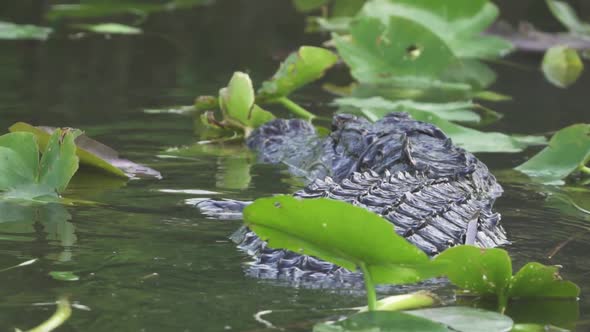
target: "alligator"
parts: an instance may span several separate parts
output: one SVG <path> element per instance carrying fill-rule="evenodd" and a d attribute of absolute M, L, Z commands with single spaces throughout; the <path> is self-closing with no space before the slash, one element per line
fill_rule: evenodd
<path fill-rule="evenodd" d="M 457 244 L 471 244 L 481 247 L 494 247 L 508 243 L 506 234 L 500 223 L 500 215 L 493 211 L 493 203 L 504 191 L 485 165 L 472 154 L 457 146 L 435 125 L 414 120 L 406 113 L 391 113 L 375 123 L 350 114 L 338 114 L 333 118 L 331 134 L 322 137 L 308 121 L 296 119 L 276 119 L 256 129 L 247 140 L 248 147 L 257 153 L 259 163 L 286 164 L 290 172 L 306 180 L 308 185 L 293 195 L 302 199 L 309 199 L 322 197 L 345 201 L 377 213 L 395 225 L 396 232 L 431 256 Z M 319 259 L 289 251 L 270 248 L 251 231 L 243 227 L 232 236 L 238 247 L 254 257 L 246 273 L 254 277 L 296 280 L 326 280 L 348 281 L 357 278 L 358 272 L 350 271 Z M 214 201 L 206 200 L 197 204 L 203 213 L 213 217 L 235 219 L 240 218 L 242 209 L 249 203 L 231 200 Z"/>

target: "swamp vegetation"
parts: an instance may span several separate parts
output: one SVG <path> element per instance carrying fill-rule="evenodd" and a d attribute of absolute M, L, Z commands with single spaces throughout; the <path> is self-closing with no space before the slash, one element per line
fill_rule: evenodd
<path fill-rule="evenodd" d="M 589 75 L 583 70 L 590 53 L 590 7 L 583 1 L 568 1 L 408 0 L 342 0 L 244 1 L 204 0 L 130 1 L 93 0 L 77 2 L 9 1 L 0 5 L 0 121 L 6 132 L 0 139 L 0 259 L 4 298 L 0 328 L 28 330 L 257 331 L 582 331 L 590 329 L 588 220 L 590 213 L 590 127 L 587 102 Z M 392 225 L 377 215 L 346 203 L 325 199 L 299 200 L 286 195 L 303 186 L 305 179 L 287 172 L 285 167 L 259 165 L 243 143 L 254 129 L 276 118 L 302 117 L 326 134 L 334 112 L 352 113 L 375 122 L 391 112 L 406 112 L 415 119 L 435 124 L 458 145 L 484 160 L 506 191 L 497 204 L 511 243 L 503 248 L 483 249 L 465 245 L 452 247 L 432 259 L 394 232 Z M 249 258 L 227 238 L 242 222 L 205 218 L 193 205 L 207 198 L 230 198 L 256 201 L 245 209 L 243 222 L 273 247 L 309 254 L 363 274 L 365 288 L 346 287 L 324 288 L 278 280 L 257 279 L 243 273 Z"/>

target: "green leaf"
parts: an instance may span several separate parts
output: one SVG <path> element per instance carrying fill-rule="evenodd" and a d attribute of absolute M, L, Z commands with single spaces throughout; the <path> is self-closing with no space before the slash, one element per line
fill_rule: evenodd
<path fill-rule="evenodd" d="M 480 35 L 498 16 L 498 7 L 486 0 L 450 0 L 442 1 L 420 0 L 372 0 L 367 2 L 361 11 L 361 15 L 378 18 L 383 24 L 387 24 L 391 17 L 399 17 L 418 22 L 427 27 L 441 39 L 450 49 L 455 56 L 463 58 L 493 58 L 505 55 L 513 49 L 512 45 L 507 41 L 497 37 Z M 435 47 L 428 44 L 424 46 Z"/>
<path fill-rule="evenodd" d="M 200 96 L 195 99 L 195 101 L 194 106 L 197 111 L 201 111 L 212 110 L 217 109 L 218 105 L 218 98 L 217 98 L 213 96 L 209 96 L 205 95 L 206 96 Z"/>
<path fill-rule="evenodd" d="M 350 17 L 356 15 L 360 10 L 366 1 L 364 0 L 334 0 L 331 12 L 331 17 Z"/>
<path fill-rule="evenodd" d="M 134 35 L 142 33 L 142 29 L 118 23 L 102 23 L 98 24 L 78 24 L 74 25 L 76 28 L 99 34 L 109 34 Z"/>
<path fill-rule="evenodd" d="M 271 79 L 262 83 L 262 87 L 258 91 L 258 98 L 265 100 L 270 100 L 288 96 L 294 91 L 322 77 L 326 71 L 336 63 L 338 58 L 334 53 L 323 48 L 308 46 L 301 46 L 297 52 L 291 53 L 281 65 L 278 70 Z"/>
<path fill-rule="evenodd" d="M 399 17 L 392 17 L 386 27 L 379 19 L 363 17 L 351 25 L 351 39 L 336 36 L 334 40 L 336 46 L 343 59 L 350 67 L 352 75 L 361 82 L 383 82 L 390 78 L 413 77 L 437 78 L 451 63 L 457 60 L 445 43 L 428 29 L 414 21 Z"/>
<path fill-rule="evenodd" d="M 554 0 L 546 0 L 547 5 L 552 13 L 566 28 L 572 32 L 582 34 L 590 35 L 590 24 L 584 22 L 580 20 L 578 16 L 573 9 L 567 2 Z"/>
<path fill-rule="evenodd" d="M 77 281 L 80 279 L 79 276 L 74 273 L 70 271 L 53 271 L 49 272 L 49 274 L 53 279 L 63 281 Z"/>
<path fill-rule="evenodd" d="M 252 82 L 247 74 L 240 72 L 235 72 L 229 82 L 227 87 L 221 89 L 219 93 L 221 109 L 230 117 L 244 124 L 248 123 L 250 111 L 254 104 L 255 96 Z"/>
<path fill-rule="evenodd" d="M 0 40 L 4 39 L 7 40 L 27 40 L 31 39 L 36 40 L 46 40 L 52 32 L 52 28 L 43 27 L 32 25 L 27 25 L 15 24 L 10 22 L 0 21 Z"/>
<path fill-rule="evenodd" d="M 39 151 L 35 136 L 29 133 L 12 133 L 0 136 L 0 191 L 5 191 L 11 188 L 37 182 L 38 178 Z"/>
<path fill-rule="evenodd" d="M 59 192 L 63 192 L 66 188 L 70 180 L 77 171 L 79 159 L 76 155 L 76 145 L 73 140 L 82 133 L 77 130 L 72 132 L 67 129 L 57 129 L 52 134 L 43 153 L 40 163 L 39 180 L 40 183 L 49 187 L 54 188 Z"/>
<path fill-rule="evenodd" d="M 584 66 L 576 50 L 563 46 L 556 46 L 547 50 L 542 61 L 542 70 L 547 80 L 556 86 L 563 88 L 565 88 L 575 83 L 582 73 Z"/>
<path fill-rule="evenodd" d="M 407 311 L 405 313 L 431 320 L 446 325 L 454 331 L 461 332 L 470 332 L 474 331 L 474 321 L 477 325 L 476 331 L 481 332 L 507 332 L 512 330 L 513 322 L 509 317 L 496 312 L 473 308 L 455 306 L 457 307 L 450 307 L 430 308 L 417 310 Z"/>
<path fill-rule="evenodd" d="M 331 324 L 325 323 L 316 324 L 313 329 L 313 332 L 346 332 L 359 331 L 367 332 L 371 331 L 388 332 L 448 332 L 452 331 L 444 325 L 433 321 L 402 312 L 396 312 L 376 311 L 357 314 L 350 317 L 345 320 L 336 322 Z"/>
<path fill-rule="evenodd" d="M 224 119 L 220 124 L 224 126 L 236 127 L 244 130 L 247 136 L 252 129 L 262 125 L 267 122 L 275 118 L 270 112 L 264 110 L 254 103 L 255 99 L 254 91 L 251 80 L 247 74 L 240 72 L 235 72 L 232 77 L 227 87 L 223 88 L 219 91 L 219 105 L 222 111 Z"/>
<path fill-rule="evenodd" d="M 414 282 L 437 275 L 441 272 L 431 264 L 426 254 L 395 233 L 393 225 L 379 216 L 366 210 L 340 201 L 325 199 L 309 199 L 303 200 L 288 196 L 278 196 L 274 197 L 258 199 L 244 210 L 244 222 L 273 248 L 283 248 L 300 253 L 315 256 L 354 271 L 358 266 L 365 265 L 370 272 L 373 281 L 377 283 L 396 282 L 394 283 Z"/>
<path fill-rule="evenodd" d="M 157 171 L 148 167 L 134 163 L 126 159 L 120 158 L 118 152 L 109 147 L 82 134 L 80 134 L 74 139 L 77 146 L 76 153 L 80 160 L 81 164 L 90 166 L 121 177 L 132 177 L 141 176 L 161 178 L 161 174 Z M 46 149 L 50 136 L 55 130 L 55 128 L 49 127 L 35 127 L 23 122 L 17 122 L 10 127 L 8 131 L 15 132 L 28 132 L 35 135 L 41 149 Z"/>
<path fill-rule="evenodd" d="M 440 113 L 432 111 L 428 112 L 410 108 L 404 108 L 403 111 L 409 113 L 415 120 L 431 123 L 437 126 L 447 135 L 452 139 L 455 144 L 472 152 L 508 152 L 512 153 L 521 151 L 528 146 L 545 144 L 545 138 L 540 136 L 511 136 L 497 132 L 484 132 L 480 131 L 453 123 L 441 117 Z M 369 119 L 374 120 L 383 116 L 386 112 L 382 109 L 378 107 L 375 108 L 365 107 L 363 99 L 345 98 L 341 98 L 336 101 L 342 106 L 348 106 L 356 108 L 353 112 L 357 113 L 359 112 Z M 377 103 L 380 99 L 371 99 L 366 103 Z M 450 117 L 448 110 L 446 110 L 442 116 Z M 452 117 L 459 117 L 455 112 Z M 345 112 L 351 110 L 344 108 Z M 428 104 L 421 104 L 422 107 Z"/>
<path fill-rule="evenodd" d="M 535 262 L 525 264 L 513 277 L 508 290 L 508 296 L 512 298 L 555 298 L 576 299 L 580 293 L 580 288 L 575 284 L 569 281 L 564 281 L 558 273 L 559 268 L 556 266 L 546 266 Z"/>
<path fill-rule="evenodd" d="M 424 112 L 437 115 L 441 118 L 449 121 L 453 121 L 479 123 L 481 119 L 480 115 L 470 109 L 475 107 L 471 101 L 464 101 L 444 103 L 432 103 L 418 102 L 407 99 L 392 101 L 379 97 L 372 97 L 370 98 L 340 98 L 335 100 L 334 103 L 339 106 L 344 107 L 348 106 L 371 111 L 366 114 L 372 116 L 368 119 L 375 121 L 392 112 Z"/>
<path fill-rule="evenodd" d="M 548 146 L 541 151 L 526 162 L 515 168 L 520 171 L 545 183 L 556 183 L 565 178 L 573 172 L 580 168 L 587 162 L 590 157 L 590 124 L 577 124 L 564 128 L 555 133 L 551 139 Z"/>
<path fill-rule="evenodd" d="M 461 245 L 446 250 L 436 257 L 435 261 L 444 261 L 448 264 L 446 274 L 451 282 L 461 288 L 480 295 L 495 295 L 499 297 L 504 296 L 506 290 L 510 282 L 512 274 L 512 265 L 511 260 L 508 254 L 505 250 L 495 248 L 491 249 L 484 249 L 466 245 Z"/>

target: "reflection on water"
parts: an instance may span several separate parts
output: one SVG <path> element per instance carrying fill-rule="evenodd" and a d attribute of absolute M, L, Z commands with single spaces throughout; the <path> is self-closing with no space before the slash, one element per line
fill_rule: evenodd
<path fill-rule="evenodd" d="M 303 35 L 304 18 L 292 12 L 288 1 L 262 0 L 221 1 L 212 6 L 154 14 L 145 22 L 145 36 L 106 38 L 92 35 L 76 41 L 63 35 L 44 44 L 25 42 L 0 42 L 0 127 L 5 128 L 19 120 L 31 123 L 84 128 L 90 136 L 120 151 L 124 157 L 160 170 L 163 180 L 126 181 L 84 173 L 77 174 L 65 196 L 99 203 L 69 206 L 56 205 L 28 206 L 0 204 L 0 267 L 13 266 L 34 257 L 41 259 L 34 264 L 0 273 L 2 304 L 0 330 L 33 326 L 45 319 L 54 308 L 32 305 L 51 302 L 64 293 L 92 310 L 76 310 L 63 330 L 170 331 L 251 331 L 263 328 L 252 316 L 260 310 L 275 310 L 265 318 L 289 331 L 308 331 L 315 321 L 341 315 L 331 309 L 363 305 L 366 300 L 359 290 L 294 288 L 284 282 L 253 279 L 244 274 L 244 265 L 251 259 L 226 238 L 240 226 L 240 221 L 207 219 L 184 201 L 197 196 L 248 200 L 272 194 L 293 192 L 302 185 L 279 167 L 253 164 L 254 158 L 239 146 L 224 152 L 199 153 L 160 159 L 170 147 L 187 146 L 199 139 L 194 133 L 192 120 L 176 115 L 144 114 L 141 109 L 190 104 L 195 95 L 216 93 L 235 69 L 249 71 L 254 80 L 266 78 L 276 70 L 275 54 L 285 54 L 305 43 L 319 44 L 321 36 Z M 517 268 L 529 261 L 563 265 L 563 276 L 581 285 L 583 296 L 578 304 L 515 304 L 508 309 L 519 322 L 559 322 L 569 327 L 579 314 L 578 330 L 588 329 L 589 312 L 590 271 L 588 215 L 562 199 L 565 195 L 587 211 L 590 197 L 584 187 L 574 191 L 524 184 L 514 173 L 505 175 L 497 170 L 519 165 L 528 154 L 481 155 L 505 187 L 505 195 L 496 203 L 512 243 L 508 247 Z M 516 101 L 492 106 L 507 116 L 491 129 L 525 133 L 538 133 L 577 121 L 587 121 L 587 75 L 570 90 L 556 90 L 535 74 L 499 66 L 499 81 L 493 89 L 514 96 Z M 39 19 L 39 14 L 31 16 L 32 1 L 8 1 L 14 5 L 0 15 L 14 15 L 25 21 Z M 317 106 L 330 98 L 313 90 L 299 93 L 293 97 L 310 103 L 305 106 L 327 115 L 331 109 Z M 77 281 L 56 281 L 47 274 L 52 271 L 74 271 L 81 279 Z M 443 284 L 437 291 L 446 300 L 452 300 L 452 290 Z M 539 59 L 524 56 L 518 59 L 536 66 Z M 525 8 L 522 1 L 515 6 Z"/>
<path fill-rule="evenodd" d="M 52 252 L 43 257 L 61 262 L 67 262 L 72 260 L 72 253 L 70 248 L 75 245 L 77 241 L 74 224 L 70 222 L 71 216 L 63 205 L 54 203 L 44 204 L 28 204 L 20 202 L 8 201 L 0 201 L 0 240 L 5 241 L 21 241 L 54 243 L 62 247 L 62 251 L 58 253 Z"/>

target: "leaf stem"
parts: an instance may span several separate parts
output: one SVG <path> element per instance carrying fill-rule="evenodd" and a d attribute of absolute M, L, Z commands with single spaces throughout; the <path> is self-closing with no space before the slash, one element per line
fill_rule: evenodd
<path fill-rule="evenodd" d="M 309 121 L 313 120 L 316 116 L 303 108 L 297 104 L 286 97 L 282 97 L 275 100 L 279 103 L 281 104 L 291 112 L 299 117 L 300 117 Z"/>
<path fill-rule="evenodd" d="M 361 262 L 360 267 L 363 273 L 364 281 L 367 295 L 368 309 L 370 311 L 375 311 L 377 307 L 376 292 L 371 275 L 368 270 L 365 264 Z"/>
<path fill-rule="evenodd" d="M 580 165 L 578 169 L 579 169 L 579 171 L 585 174 L 590 175 L 590 167 L 588 167 L 584 165 Z"/>
<path fill-rule="evenodd" d="M 507 298 L 506 294 L 502 293 L 500 294 L 498 294 L 498 311 L 502 314 L 504 314 L 506 309 L 507 305 L 508 298 Z"/>

